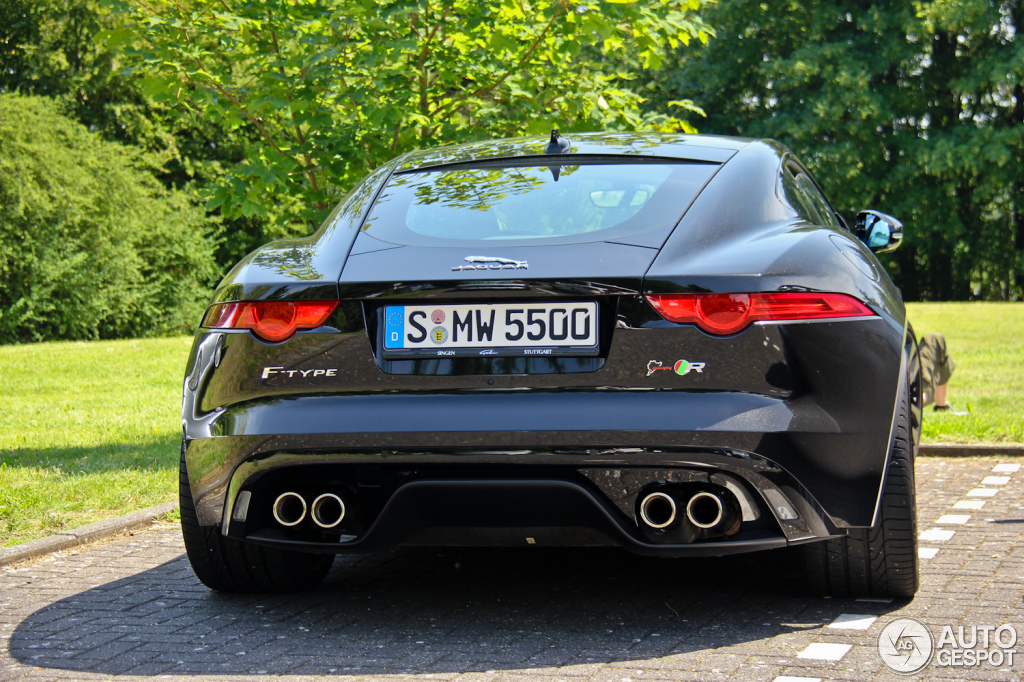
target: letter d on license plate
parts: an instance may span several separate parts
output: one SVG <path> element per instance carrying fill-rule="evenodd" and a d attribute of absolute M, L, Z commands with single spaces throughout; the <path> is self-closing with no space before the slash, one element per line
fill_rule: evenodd
<path fill-rule="evenodd" d="M 596 355 L 598 351 L 598 305 L 594 302 L 479 304 L 386 306 L 384 310 L 383 339 L 384 356 L 392 358 L 405 357 L 564 355 Z"/>

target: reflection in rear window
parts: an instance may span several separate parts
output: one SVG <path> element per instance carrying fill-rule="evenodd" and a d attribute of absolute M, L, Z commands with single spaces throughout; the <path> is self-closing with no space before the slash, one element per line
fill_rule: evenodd
<path fill-rule="evenodd" d="M 484 242 L 502 240 L 546 240 L 564 243 L 609 239 L 648 231 L 676 222 L 719 165 L 702 163 L 583 163 L 563 166 L 490 166 L 400 173 L 392 177 L 368 217 L 364 229 L 379 240 L 404 244 L 439 245 L 455 242 Z"/>

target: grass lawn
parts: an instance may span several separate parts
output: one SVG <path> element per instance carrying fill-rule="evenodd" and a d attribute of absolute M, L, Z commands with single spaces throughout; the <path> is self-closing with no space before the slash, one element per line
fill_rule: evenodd
<path fill-rule="evenodd" d="M 931 332 L 940 332 L 946 337 L 948 350 L 957 365 L 950 383 L 949 401 L 957 411 L 969 411 L 970 415 L 960 416 L 932 412 L 930 407 L 926 409 L 922 438 L 923 442 L 1024 442 L 1024 303 L 908 303 L 909 318 L 919 338 Z"/>
<path fill-rule="evenodd" d="M 192 339 L 181 338 L 90 342 L 65 342 L 0 347 L 0 546 L 7 546 L 175 499 L 177 495 L 177 467 L 180 444 L 180 386 Z"/>
<path fill-rule="evenodd" d="M 0 346 L 0 546 L 14 544 L 175 499 L 180 438 L 180 395 L 182 378 L 191 338 Z M 951 382 L 950 400 L 956 408 L 972 412 L 962 417 L 926 411 L 924 442 L 1024 442 L 1024 304 L 946 303 L 909 305 L 911 319 L 919 336 L 934 331 L 942 331 L 958 366 Z"/>

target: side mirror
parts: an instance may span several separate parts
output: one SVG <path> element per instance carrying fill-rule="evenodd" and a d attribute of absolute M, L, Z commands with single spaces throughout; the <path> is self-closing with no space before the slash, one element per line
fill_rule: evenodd
<path fill-rule="evenodd" d="M 856 223 L 852 233 L 864 243 L 875 253 L 879 253 L 892 251 L 898 247 L 903 237 L 903 226 L 901 222 L 889 215 L 873 210 L 858 212 Z"/>

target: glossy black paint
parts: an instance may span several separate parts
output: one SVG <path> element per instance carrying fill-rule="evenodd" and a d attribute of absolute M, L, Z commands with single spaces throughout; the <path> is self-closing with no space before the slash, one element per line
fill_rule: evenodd
<path fill-rule="evenodd" d="M 782 198 L 777 171 L 785 151 L 778 143 L 757 142 L 747 145 L 726 164 L 693 203 L 645 275 L 645 293 L 783 291 L 828 291 L 849 294 L 863 301 L 902 332 L 905 312 L 899 292 L 869 249 L 846 229 L 809 224 Z"/>
<path fill-rule="evenodd" d="M 543 160 L 543 140 L 522 139 L 416 152 L 383 166 L 353 190 L 312 238 L 267 244 L 246 258 L 225 277 L 213 300 L 341 299 L 325 326 L 272 345 L 245 331 L 198 331 L 184 386 L 183 418 L 187 466 L 200 522 L 249 541 L 334 552 L 362 550 L 397 542 L 466 541 L 466 535 L 434 533 L 424 526 L 409 532 L 402 519 L 424 504 L 453 499 L 445 523 L 458 519 L 459 499 L 487 500 L 473 490 L 500 490 L 509 499 L 544 498 L 550 526 L 565 531 L 540 533 L 534 526 L 544 515 L 486 512 L 492 541 L 519 543 L 524 536 L 508 528 L 525 528 L 555 544 L 613 543 L 641 552 L 671 554 L 722 554 L 814 540 L 873 523 L 888 451 L 898 390 L 918 382 L 916 345 L 898 292 L 867 246 L 841 225 L 813 225 L 786 197 L 779 172 L 793 157 L 775 142 L 706 137 L 609 134 L 574 138 L 572 154 L 620 155 L 722 164 L 697 198 L 680 209 L 680 222 L 623 239 L 558 246 L 512 243 L 477 248 L 413 247 L 379 242 L 359 230 L 371 205 L 392 172 L 527 155 Z M 601 330 L 598 357 L 492 357 L 385 360 L 379 350 L 379 317 L 383 304 L 551 301 L 598 300 Z M 875 316 L 848 320 L 757 324 L 726 338 L 663 320 L 642 297 L 648 293 L 826 291 L 850 294 L 867 304 Z M 763 508 L 758 521 L 746 519 L 735 540 L 673 545 L 644 534 L 631 510 L 636 496 L 646 486 L 724 474 Z M 352 516 L 364 515 L 355 541 L 283 530 L 265 522 L 268 495 L 286 482 L 335 481 L 338 490 L 361 491 L 360 472 L 398 477 L 403 483 Z M 529 261 L 528 270 L 453 271 L 470 254 Z M 652 361 L 669 365 L 681 359 L 706 363 L 699 374 L 650 371 Z M 247 490 L 260 510 L 249 519 L 232 519 L 233 501 Z M 620 500 L 601 480 L 632 480 Z M 790 520 L 774 503 L 781 498 L 798 516 Z M 558 525 L 569 517 L 588 523 Z"/>

